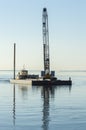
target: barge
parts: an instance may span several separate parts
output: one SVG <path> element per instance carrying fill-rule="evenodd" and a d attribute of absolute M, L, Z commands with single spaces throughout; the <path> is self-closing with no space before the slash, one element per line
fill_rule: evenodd
<path fill-rule="evenodd" d="M 15 84 L 25 84 L 35 86 L 35 85 L 38 86 L 44 86 L 48 85 L 46 86 L 60 85 L 72 85 L 72 82 L 70 77 L 69 80 L 60 80 L 53 76 L 53 74 L 50 78 L 48 77 L 49 78 L 44 78 L 44 76 L 39 77 L 39 75 L 29 74 L 28 75 L 28 70 L 23 69 L 19 72 L 18 73 L 18 74 L 15 79 L 10 79 L 10 83 Z"/>
<path fill-rule="evenodd" d="M 70 77 L 69 80 L 60 80 L 55 77 L 55 71 L 51 71 L 50 68 L 50 57 L 49 53 L 50 55 L 49 48 L 49 33 L 48 26 L 49 28 L 48 23 L 48 17 L 47 8 L 43 8 L 42 22 L 43 36 L 43 57 L 44 65 L 44 69 L 45 70 L 41 71 L 41 77 L 38 76 L 40 75 L 31 75 L 29 74 L 28 76 L 28 71 L 23 69 L 22 71 L 18 73 L 17 77 L 15 79 L 15 50 L 16 44 L 14 44 L 14 79 L 11 79 L 10 82 L 12 83 L 25 84 L 29 84 L 34 86 L 35 85 L 40 86 L 44 86 L 48 85 L 46 86 L 61 85 L 72 85 L 72 81 Z"/>
<path fill-rule="evenodd" d="M 60 85 L 58 86 L 63 85 L 72 85 L 72 81 L 70 80 L 53 80 L 55 81 L 49 80 L 32 80 L 32 85 L 35 86 L 33 85 L 40 86 L 55 86 Z"/>
<path fill-rule="evenodd" d="M 52 76 L 52 78 L 48 79 L 50 78 L 44 78 L 44 75 L 43 77 L 39 77 L 39 75 L 29 74 L 28 75 L 28 71 L 24 69 L 22 70 L 18 73 L 18 74 L 15 79 L 11 79 L 10 82 L 10 83 L 15 84 L 23 84 L 35 86 L 35 85 L 38 86 L 49 86 L 64 85 L 72 85 L 72 82 L 70 77 L 69 80 L 60 80 Z"/>
<path fill-rule="evenodd" d="M 10 83 L 15 84 L 22 84 L 26 85 L 39 86 L 54 86 L 67 85 L 72 85 L 72 81 L 70 80 L 56 80 L 54 81 L 50 80 L 36 79 L 10 79 Z"/>

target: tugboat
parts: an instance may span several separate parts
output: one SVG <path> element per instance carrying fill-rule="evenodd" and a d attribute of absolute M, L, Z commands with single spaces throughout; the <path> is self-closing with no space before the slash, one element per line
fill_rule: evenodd
<path fill-rule="evenodd" d="M 24 69 L 23 69 L 19 72 L 18 73 L 15 79 L 11 79 L 10 82 L 16 84 L 23 84 L 32 85 L 32 80 L 38 80 L 39 79 L 39 75 L 29 74 L 28 75 L 28 70 Z"/>

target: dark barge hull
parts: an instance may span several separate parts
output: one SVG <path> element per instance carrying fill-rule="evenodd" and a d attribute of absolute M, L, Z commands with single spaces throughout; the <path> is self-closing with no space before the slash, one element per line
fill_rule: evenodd
<path fill-rule="evenodd" d="M 58 80 L 54 81 L 42 80 L 43 81 L 39 80 L 35 80 L 37 81 L 32 81 L 32 85 L 42 86 L 43 84 L 43 86 L 50 85 L 50 86 L 57 85 L 72 85 L 72 81 L 70 80 Z"/>

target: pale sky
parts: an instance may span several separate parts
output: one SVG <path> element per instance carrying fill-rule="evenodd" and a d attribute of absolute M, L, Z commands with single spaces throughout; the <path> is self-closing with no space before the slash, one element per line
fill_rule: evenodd
<path fill-rule="evenodd" d="M 21 69 L 24 64 L 26 68 L 32 70 L 43 70 L 43 48 L 42 29 L 42 11 L 44 7 L 46 7 L 48 12 L 49 27 L 50 55 L 50 62 L 51 70 L 86 70 L 86 57 L 85 59 L 86 53 L 86 0 L 0 0 L 0 70 L 5 69 L 12 69 L 13 67 L 13 44 L 16 43 L 17 52 L 16 61 L 16 68 Z"/>

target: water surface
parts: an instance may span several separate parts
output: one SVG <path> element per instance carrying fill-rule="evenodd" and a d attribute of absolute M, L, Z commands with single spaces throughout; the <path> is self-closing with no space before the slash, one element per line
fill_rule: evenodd
<path fill-rule="evenodd" d="M 12 76 L 12 71 L 0 71 L 0 130 L 86 130 L 86 102 L 86 72 L 82 71 L 76 72 L 65 72 L 67 71 L 61 72 L 57 72 L 57 77 L 61 79 L 68 79 L 71 75 L 71 77 L 73 81 L 73 85 L 71 86 L 56 86 L 48 87 L 50 86 L 45 87 L 41 86 L 40 87 L 36 86 L 24 85 L 17 85 L 11 84 L 10 85 L 9 80 Z"/>

